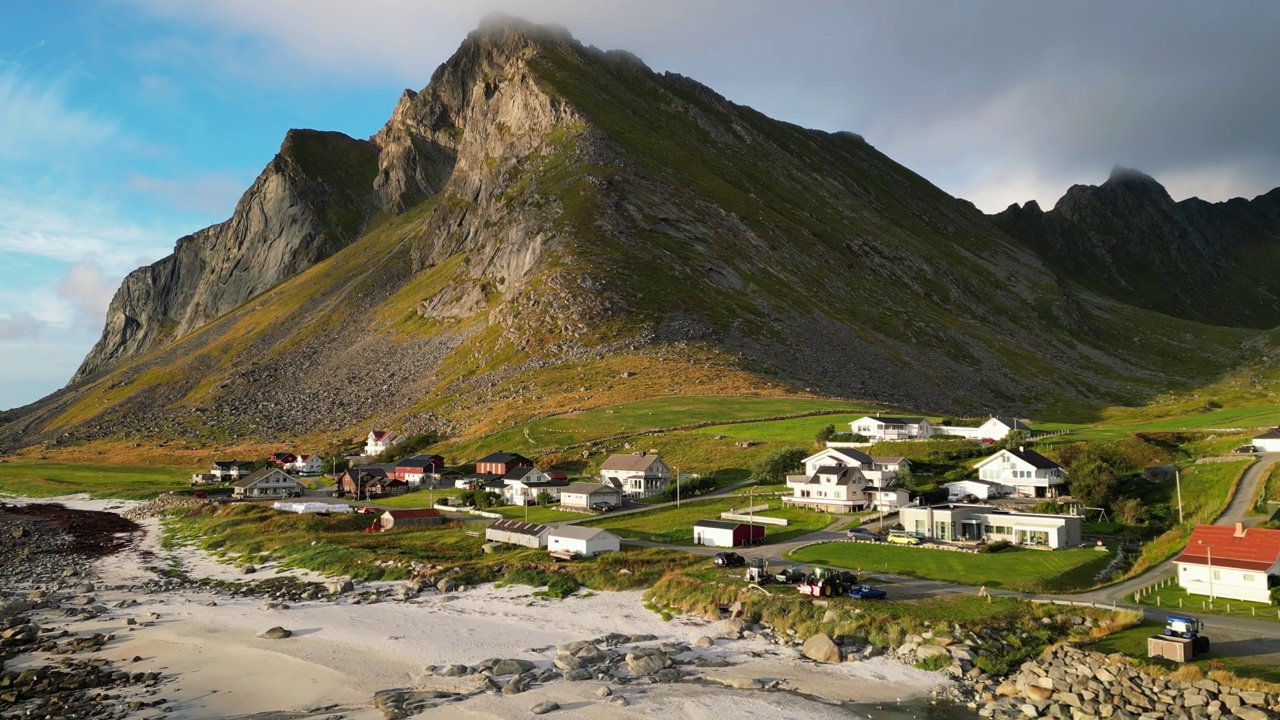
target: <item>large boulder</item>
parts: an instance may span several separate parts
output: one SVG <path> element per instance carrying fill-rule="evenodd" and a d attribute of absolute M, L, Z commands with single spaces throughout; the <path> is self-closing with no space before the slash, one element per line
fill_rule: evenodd
<path fill-rule="evenodd" d="M 329 581 L 325 586 L 330 593 L 339 594 L 354 591 L 354 583 L 348 578 L 341 578 Z"/>
<path fill-rule="evenodd" d="M 820 633 L 807 639 L 803 646 L 802 651 L 805 656 L 817 662 L 824 663 L 839 664 L 842 660 L 841 649 L 828 634 Z"/>
<path fill-rule="evenodd" d="M 917 657 L 923 659 L 938 656 L 949 656 L 950 654 L 946 648 L 939 645 L 928 644 L 919 646 L 915 651 Z"/>
<path fill-rule="evenodd" d="M 535 665 L 530 661 L 519 659 L 503 659 L 492 666 L 491 671 L 494 676 L 518 675 L 528 671 L 534 669 Z"/>
<path fill-rule="evenodd" d="M 543 715 L 560 709 L 560 706 L 554 702 L 548 701 L 537 704 L 530 708 L 529 713 L 536 715 Z"/>
<path fill-rule="evenodd" d="M 292 631 L 283 628 L 279 626 L 274 626 L 258 636 L 267 639 L 283 639 L 291 637 Z"/>
<path fill-rule="evenodd" d="M 671 665 L 672 661 L 665 653 L 655 649 L 636 649 L 628 653 L 625 660 L 629 670 L 636 675 L 651 675 Z"/>

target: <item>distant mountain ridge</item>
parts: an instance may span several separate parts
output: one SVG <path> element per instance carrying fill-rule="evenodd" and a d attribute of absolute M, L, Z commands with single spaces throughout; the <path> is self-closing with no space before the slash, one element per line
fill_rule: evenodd
<path fill-rule="evenodd" d="M 1052 210 L 1045 212 L 1033 201 L 1013 206 L 993 216 L 997 226 L 1041 256 L 1049 267 L 1061 276 L 1118 301 L 1180 317 L 1216 324 L 1260 328 L 1280 327 L 1280 187 L 1248 201 L 1238 198 L 1214 204 L 1193 198 L 1176 203 L 1156 180 L 1140 172 L 1117 167 L 1101 186 L 1076 185 L 1069 189 Z"/>
<path fill-rule="evenodd" d="M 102 339 L 68 388 L 0 418 L 0 448 L 149 437 L 212 446 L 255 440 L 344 437 L 367 425 L 476 435 L 546 414 L 664 395 L 816 392 L 942 412 L 1017 412 L 1137 401 L 1168 388 L 1206 382 L 1249 358 L 1257 333 L 1241 328 L 1211 328 L 1126 304 L 1045 262 L 1030 240 L 1016 241 L 969 204 L 953 198 L 851 133 L 825 133 L 775 121 L 681 75 L 654 72 L 630 53 L 585 47 L 562 29 L 495 16 L 474 31 L 422 90 L 404 92 L 385 126 L 367 141 L 313 131 L 293 131 L 229 221 L 181 240 L 175 255 L 130 275 L 113 301 Z"/>

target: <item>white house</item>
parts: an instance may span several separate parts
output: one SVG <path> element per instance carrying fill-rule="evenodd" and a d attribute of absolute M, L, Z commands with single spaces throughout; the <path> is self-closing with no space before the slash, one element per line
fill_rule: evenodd
<path fill-rule="evenodd" d="M 848 513 L 864 509 L 872 502 L 866 491 L 869 484 L 861 469 L 854 467 L 831 466 L 818 468 L 812 475 L 788 475 L 786 483 L 793 492 L 792 496 L 783 498 L 783 504 L 808 508 L 822 512 Z"/>
<path fill-rule="evenodd" d="M 930 437 L 935 431 L 932 425 L 926 418 L 916 417 L 912 418 L 877 416 L 866 416 L 850 423 L 851 431 L 855 434 L 862 435 L 873 441 L 894 440 L 900 440 Z"/>
<path fill-rule="evenodd" d="M 910 492 L 903 488 L 897 487 L 880 488 L 868 487 L 866 491 L 871 506 L 882 511 L 889 512 L 918 503 L 911 498 Z"/>
<path fill-rule="evenodd" d="M 982 424 L 974 427 L 949 425 L 940 425 L 933 428 L 934 434 L 941 434 L 952 435 L 977 440 L 1002 440 L 1012 431 L 1019 431 L 1030 434 L 1032 430 L 1028 425 L 1015 418 L 1008 417 L 992 416 Z"/>
<path fill-rule="evenodd" d="M 1200 525 L 1195 527 L 1184 550 L 1174 559 L 1179 585 L 1190 594 L 1206 595 L 1210 598 L 1225 598 L 1270 604 L 1270 584 L 1280 570 L 1280 530 L 1245 528 L 1238 523 L 1234 526 Z"/>
<path fill-rule="evenodd" d="M 547 548 L 550 553 L 564 556 L 591 557 L 604 552 L 615 552 L 620 550 L 620 538 L 607 530 L 571 525 L 564 525 L 550 531 L 547 535 Z"/>
<path fill-rule="evenodd" d="M 545 548 L 547 544 L 547 537 L 551 530 L 551 526 L 508 519 L 495 522 L 488 526 L 485 533 L 486 541 L 518 545 L 533 548 Z"/>
<path fill-rule="evenodd" d="M 1253 438 L 1252 444 L 1264 452 L 1275 452 L 1280 451 L 1280 430 L 1272 429 Z"/>
<path fill-rule="evenodd" d="M 975 466 L 981 480 L 995 482 L 1012 487 L 1014 495 L 1025 497 L 1058 497 L 1066 480 L 1066 471 L 1055 462 L 1034 451 L 1020 447 L 1016 449 L 1004 449 L 978 462 Z"/>
<path fill-rule="evenodd" d="M 396 433 L 390 431 L 374 430 L 369 433 L 367 437 L 363 454 L 365 456 L 374 456 L 381 453 L 400 441 L 402 437 Z"/>
<path fill-rule="evenodd" d="M 301 495 L 305 488 L 302 484 L 278 468 L 269 466 L 233 483 L 233 498 L 285 497 Z"/>
<path fill-rule="evenodd" d="M 1003 540 L 1019 545 L 1039 546 L 1058 549 L 1078 546 L 1082 540 L 1082 520 L 1079 516 L 1030 513 L 1003 510 L 983 505 L 944 504 L 903 508 L 899 514 L 900 521 L 906 531 L 944 541 L 972 541 L 983 540 L 989 542 Z"/>
<path fill-rule="evenodd" d="M 640 498 L 649 497 L 660 494 L 666 490 L 672 479 L 672 471 L 658 455 L 651 455 L 643 452 L 632 454 L 613 454 L 602 464 L 600 472 L 601 482 L 618 488 L 626 497 Z"/>
<path fill-rule="evenodd" d="M 305 475 L 312 475 L 321 473 L 323 468 L 323 460 L 318 454 L 298 454 L 294 462 L 290 463 L 287 469 L 295 473 Z"/>
<path fill-rule="evenodd" d="M 254 463 L 249 461 L 241 461 L 231 460 L 229 461 L 214 461 L 211 465 L 210 473 L 220 481 L 235 480 L 246 476 L 252 473 Z"/>
<path fill-rule="evenodd" d="M 506 486 L 500 491 L 506 503 L 512 505 L 537 504 L 537 497 L 542 492 L 548 493 L 553 500 L 560 500 L 560 491 L 569 485 L 568 480 L 553 480 L 537 468 L 529 467 L 516 467 L 501 477 Z"/>
<path fill-rule="evenodd" d="M 1013 488 L 994 481 L 971 479 L 967 479 L 942 484 L 948 491 L 948 499 L 953 501 L 971 496 L 981 500 L 985 500 L 1006 495 L 1013 493 Z"/>
<path fill-rule="evenodd" d="M 853 467 L 859 469 L 869 484 L 879 486 L 889 485 L 896 477 L 897 471 L 906 461 L 902 458 L 879 458 L 880 461 L 857 449 L 836 447 L 838 448 L 827 448 L 802 460 L 806 475 L 812 476 L 822 467 Z"/>
<path fill-rule="evenodd" d="M 560 506 L 565 509 L 590 509 L 595 503 L 607 502 L 614 506 L 620 506 L 622 502 L 622 495 L 620 491 L 612 486 L 598 483 L 572 483 L 560 489 Z"/>

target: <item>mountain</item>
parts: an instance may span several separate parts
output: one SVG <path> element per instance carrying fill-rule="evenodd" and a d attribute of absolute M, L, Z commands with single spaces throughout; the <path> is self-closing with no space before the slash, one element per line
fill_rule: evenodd
<path fill-rule="evenodd" d="M 773 120 L 677 73 L 656 73 L 631 54 L 585 46 L 560 29 L 494 16 L 472 33 L 422 90 L 404 92 L 386 124 L 368 141 L 296 130 L 228 222 L 180 241 L 175 255 L 129 276 L 113 303 L 104 336 L 70 386 L 0 419 L 0 447 L 151 439 L 214 447 L 297 438 L 316 443 L 364 433 L 371 424 L 475 436 L 545 415 L 658 396 L 816 392 L 946 412 L 1076 410 L 1144 399 L 1165 389 L 1207 383 L 1256 353 L 1256 332 L 1199 324 L 1137 308 L 1064 278 L 968 203 L 949 196 L 852 133 L 826 133 Z M 308 138 L 320 153 L 299 152 L 299 138 Z"/>
<path fill-rule="evenodd" d="M 1280 327 L 1280 187 L 1252 200 L 1236 199 L 1212 204 L 1196 198 L 1175 202 L 1157 181 L 1139 172 L 1117 167 L 1101 186 L 1072 186 L 1051 211 L 1045 212 L 1033 201 L 1013 206 L 993 217 L 998 227 L 1037 253 L 1056 274 L 1118 301 L 1180 317 L 1221 325 L 1261 328 Z"/>

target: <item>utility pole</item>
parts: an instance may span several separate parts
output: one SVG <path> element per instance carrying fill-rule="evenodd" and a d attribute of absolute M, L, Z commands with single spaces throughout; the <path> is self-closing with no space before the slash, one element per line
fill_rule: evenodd
<path fill-rule="evenodd" d="M 675 479 L 676 487 L 676 498 L 677 508 L 681 507 L 680 506 L 680 475 L 677 467 L 673 466 L 673 470 Z"/>
<path fill-rule="evenodd" d="M 1179 515 L 1179 523 L 1180 525 L 1184 523 L 1183 514 L 1183 505 L 1180 486 L 1180 469 L 1175 467 L 1175 473 Z"/>
<path fill-rule="evenodd" d="M 1211 546 L 1202 541 L 1198 541 L 1205 546 L 1207 552 L 1209 579 L 1209 597 L 1211 603 L 1214 599 L 1213 578 L 1213 570 L 1212 561 Z"/>

